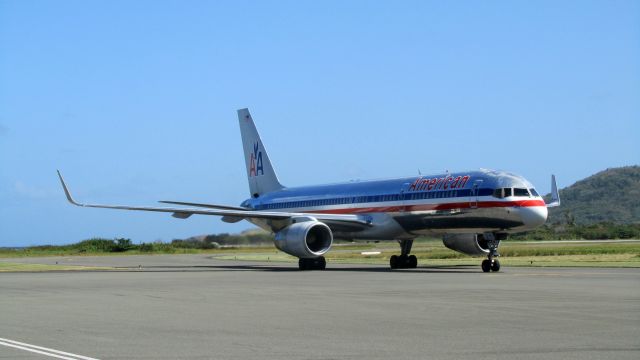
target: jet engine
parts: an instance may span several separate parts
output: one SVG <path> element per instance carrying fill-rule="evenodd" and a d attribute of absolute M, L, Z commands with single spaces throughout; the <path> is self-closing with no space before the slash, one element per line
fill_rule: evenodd
<path fill-rule="evenodd" d="M 443 244 L 450 249 L 464 254 L 473 256 L 482 255 L 486 255 L 490 252 L 487 243 L 482 234 L 448 234 L 443 237 Z"/>
<path fill-rule="evenodd" d="M 283 229 L 275 234 L 275 246 L 282 251 L 293 256 L 300 258 L 316 258 L 326 253 L 331 247 L 333 240 L 333 234 L 329 227 L 325 224 L 314 219 L 313 220 L 295 223 Z"/>

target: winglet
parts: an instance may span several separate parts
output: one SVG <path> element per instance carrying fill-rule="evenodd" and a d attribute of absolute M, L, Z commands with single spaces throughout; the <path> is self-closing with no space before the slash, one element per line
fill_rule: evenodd
<path fill-rule="evenodd" d="M 62 185 L 64 191 L 68 201 L 72 204 L 78 206 L 83 206 L 83 205 L 76 202 L 72 197 L 62 176 L 59 170 L 57 170 L 58 175 Z"/>
<path fill-rule="evenodd" d="M 550 202 L 545 205 L 549 208 L 550 207 L 555 207 L 560 206 L 561 203 L 556 181 L 555 175 L 551 175 L 551 202 Z"/>

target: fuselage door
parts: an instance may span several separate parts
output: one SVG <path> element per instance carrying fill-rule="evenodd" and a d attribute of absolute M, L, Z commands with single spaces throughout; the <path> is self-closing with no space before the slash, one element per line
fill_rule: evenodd
<path fill-rule="evenodd" d="M 412 184 L 407 182 L 403 184 L 400 190 L 399 197 L 400 207 L 401 207 L 400 211 L 406 211 L 406 204 L 408 199 L 409 201 L 410 192 L 408 191 L 411 185 Z"/>
<path fill-rule="evenodd" d="M 478 208 L 478 204 L 479 190 L 483 180 L 479 179 L 474 181 L 472 186 L 469 200 L 470 204 L 470 208 L 474 209 Z"/>

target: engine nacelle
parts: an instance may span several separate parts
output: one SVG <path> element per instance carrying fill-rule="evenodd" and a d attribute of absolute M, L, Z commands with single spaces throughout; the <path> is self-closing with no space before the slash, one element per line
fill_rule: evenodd
<path fill-rule="evenodd" d="M 293 256 L 300 258 L 316 258 L 326 253 L 331 247 L 333 240 L 333 234 L 329 227 L 325 224 L 316 220 L 308 221 L 295 223 L 283 229 L 275 234 L 275 246 L 282 251 Z"/>
<path fill-rule="evenodd" d="M 473 256 L 482 255 L 486 255 L 490 252 L 487 243 L 482 234 L 448 234 L 443 237 L 443 244 L 450 249 L 464 254 Z"/>

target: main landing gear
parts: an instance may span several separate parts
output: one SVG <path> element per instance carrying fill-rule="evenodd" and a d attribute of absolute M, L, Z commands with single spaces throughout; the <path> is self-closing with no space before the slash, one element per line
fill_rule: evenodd
<path fill-rule="evenodd" d="M 499 256 L 498 248 L 500 241 L 506 238 L 506 234 L 501 234 L 485 233 L 484 237 L 487 243 L 487 246 L 489 250 L 488 259 L 484 260 L 481 265 L 483 272 L 491 272 L 489 271 L 498 272 L 500 269 L 500 263 L 497 258 Z"/>
<path fill-rule="evenodd" d="M 322 256 L 315 258 L 299 258 L 299 269 L 302 270 L 324 270 L 326 267 L 326 259 Z"/>
<path fill-rule="evenodd" d="M 414 255 L 409 255 L 412 246 L 413 240 L 399 240 L 400 245 L 401 249 L 401 256 L 393 255 L 390 258 L 390 269 L 417 268 L 417 257 Z"/>

